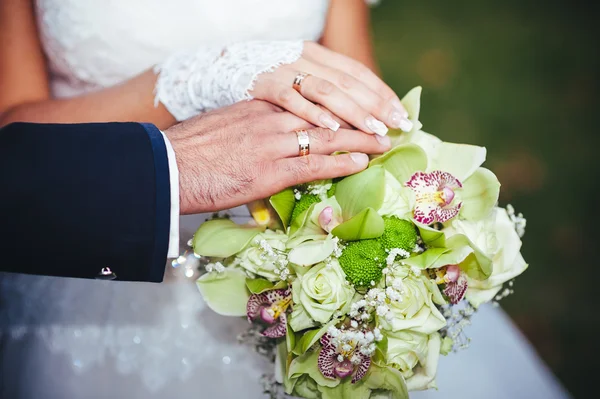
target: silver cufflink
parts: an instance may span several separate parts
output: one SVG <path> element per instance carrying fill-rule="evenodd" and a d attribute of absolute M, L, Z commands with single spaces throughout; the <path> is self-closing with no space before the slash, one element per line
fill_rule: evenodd
<path fill-rule="evenodd" d="M 104 267 L 96 277 L 96 279 L 109 280 L 113 280 L 117 277 L 115 273 L 108 267 Z"/>

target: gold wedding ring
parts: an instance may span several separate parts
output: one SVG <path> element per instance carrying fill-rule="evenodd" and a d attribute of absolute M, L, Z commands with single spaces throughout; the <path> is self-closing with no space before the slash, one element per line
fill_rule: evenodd
<path fill-rule="evenodd" d="M 305 130 L 297 130 L 296 132 L 298 140 L 299 148 L 299 156 L 305 156 L 309 155 L 310 151 L 310 142 L 308 132 Z"/>
<path fill-rule="evenodd" d="M 306 73 L 300 72 L 302 73 L 298 73 L 294 79 L 293 84 L 293 88 L 300 93 L 301 91 L 301 86 L 303 82 L 306 77 L 310 76 L 311 75 Z"/>

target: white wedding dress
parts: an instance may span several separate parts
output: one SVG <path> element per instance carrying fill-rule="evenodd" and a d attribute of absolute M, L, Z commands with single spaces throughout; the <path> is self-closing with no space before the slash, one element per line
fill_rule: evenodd
<path fill-rule="evenodd" d="M 0 274 L 0 397 L 8 399 L 140 398 L 263 398 L 260 376 L 271 371 L 271 365 L 250 346 L 237 343 L 236 337 L 247 328 L 247 321 L 218 316 L 207 308 L 195 287 L 192 269 L 168 266 L 164 284 L 112 282 L 6 274 Z M 175 51 L 235 41 L 293 39 L 317 40 L 322 32 L 329 0 L 38 0 L 36 9 L 41 41 L 49 61 L 52 92 L 56 97 L 70 97 L 117 84 L 159 63 Z M 566 394 L 502 311 L 491 307 L 482 309 L 467 332 L 472 339 L 471 349 L 441 359 L 438 381 L 439 391 L 414 393 L 413 398 L 564 398 Z M 199 215 L 180 219 L 182 248 L 205 216 Z M 33 246 L 30 254 L 10 254 L 9 262 L 34 257 L 44 263 L 44 254 L 36 254 Z M 245 208 L 238 208 L 233 212 L 247 219 Z M 79 264 L 86 259 L 71 259 Z"/>

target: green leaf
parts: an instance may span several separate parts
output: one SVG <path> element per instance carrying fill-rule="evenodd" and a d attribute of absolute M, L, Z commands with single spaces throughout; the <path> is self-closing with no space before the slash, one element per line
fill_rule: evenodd
<path fill-rule="evenodd" d="M 259 294 L 265 291 L 272 289 L 274 284 L 266 279 L 260 278 L 256 278 L 252 279 L 247 277 L 246 281 L 246 285 L 249 291 L 253 294 Z"/>
<path fill-rule="evenodd" d="M 367 208 L 379 209 L 383 203 L 385 192 L 385 173 L 382 167 L 377 166 L 370 167 L 363 171 L 354 175 L 346 177 L 337 184 L 335 197 L 342 209 L 342 215 L 344 220 L 350 219 Z"/>
<path fill-rule="evenodd" d="M 286 342 L 287 352 L 291 353 L 296 344 L 296 334 L 291 328 L 287 328 L 286 331 Z"/>
<path fill-rule="evenodd" d="M 288 283 L 285 281 L 278 281 L 272 288 L 273 290 L 284 289 L 288 288 Z"/>
<path fill-rule="evenodd" d="M 436 268 L 444 266 L 449 263 L 440 264 L 440 259 L 444 259 L 443 255 L 451 251 L 450 249 L 446 248 L 429 248 L 424 252 L 416 256 L 405 259 L 402 262 L 410 266 L 416 267 L 421 269 Z"/>
<path fill-rule="evenodd" d="M 247 302 L 250 296 L 246 286 L 246 275 L 243 271 L 235 269 L 227 269 L 221 273 L 209 273 L 202 276 L 196 281 L 197 286 L 204 299 L 210 308 L 217 313 L 226 316 L 245 316 Z"/>
<path fill-rule="evenodd" d="M 309 349 L 318 341 L 320 340 L 322 336 L 326 333 L 330 326 L 335 324 L 339 320 L 334 319 L 319 329 L 310 330 L 304 333 L 293 349 L 293 353 L 296 355 L 302 355 Z"/>
<path fill-rule="evenodd" d="M 269 201 L 271 205 L 275 210 L 282 222 L 285 229 L 289 226 L 290 221 L 291 217 L 295 204 L 295 198 L 294 193 L 292 188 L 287 188 L 279 193 L 274 195 L 270 197 Z"/>
<path fill-rule="evenodd" d="M 293 353 L 298 356 L 304 354 L 320 337 L 316 338 L 321 330 L 315 329 L 314 330 L 310 330 L 304 333 L 300 339 L 297 343 L 293 350 Z"/>
<path fill-rule="evenodd" d="M 389 392 L 389 398 L 394 399 L 408 399 L 409 397 L 405 381 L 400 371 L 390 367 L 380 367 L 375 364 L 372 364 L 367 375 L 364 379 L 364 385 L 372 390 L 384 390 Z"/>
<path fill-rule="evenodd" d="M 445 234 L 441 231 L 432 228 L 428 226 L 423 225 L 416 223 L 419 230 L 420 235 L 424 243 L 429 247 L 435 247 L 442 248 L 446 247 L 445 238 Z"/>
<path fill-rule="evenodd" d="M 487 216 L 496 204 L 498 200 L 500 188 L 500 183 L 494 173 L 484 168 L 478 168 L 463 184 L 463 188 L 460 193 L 460 199 L 464 202 L 460 212 L 460 216 L 469 220 L 480 220 Z"/>
<path fill-rule="evenodd" d="M 296 358 L 292 361 L 289 367 L 288 374 L 289 378 L 299 378 L 301 375 L 306 374 L 310 376 L 319 386 L 334 387 L 339 385 L 340 381 L 337 379 L 334 380 L 325 378 L 321 373 L 318 367 L 317 361 L 319 350 L 315 351 L 308 351 L 303 355 Z"/>
<path fill-rule="evenodd" d="M 319 386 L 318 388 L 322 395 L 321 399 L 369 399 L 371 395 L 371 391 L 362 380 L 354 384 L 351 383 L 351 378 L 348 378 L 334 388 L 330 388 L 325 386 Z"/>
<path fill-rule="evenodd" d="M 418 171 L 426 171 L 428 161 L 427 156 L 422 148 L 415 144 L 405 144 L 394 148 L 382 156 L 371 161 L 370 166 L 368 170 L 375 166 L 379 165 L 394 176 L 402 185 L 411 179 L 413 174 Z"/>
<path fill-rule="evenodd" d="M 193 238 L 193 243 L 194 253 L 204 256 L 222 258 L 226 258 L 236 254 L 245 248 L 258 233 L 264 231 L 265 227 L 253 227 L 241 226 L 228 219 L 215 219 L 204 222 L 197 230 Z"/>
<path fill-rule="evenodd" d="M 404 260 L 406 264 L 424 269 L 435 268 L 439 268 L 444 266 L 461 264 L 474 250 L 468 243 L 460 243 L 455 239 L 459 236 L 454 236 L 447 241 L 448 248 L 431 248 L 417 256 Z"/>
<path fill-rule="evenodd" d="M 440 305 L 446 305 L 447 303 L 442 294 L 440 290 L 438 285 L 436 284 L 435 280 L 430 279 L 423 276 L 423 281 L 432 295 L 432 300 L 435 304 Z"/>
<path fill-rule="evenodd" d="M 322 396 L 318 389 L 317 383 L 311 378 L 307 375 L 303 375 L 299 378 L 292 380 L 296 383 L 293 387 L 293 392 L 286 387 L 286 394 L 293 394 L 294 397 L 300 397 L 306 399 L 322 399 Z"/>
<path fill-rule="evenodd" d="M 381 366 L 385 366 L 386 362 L 388 347 L 388 339 L 387 335 L 383 335 L 383 339 L 376 343 L 376 349 L 374 354 L 372 358 L 373 362 Z"/>
<path fill-rule="evenodd" d="M 276 350 L 275 363 L 275 380 L 280 383 L 284 384 L 284 387 L 291 386 L 291 382 L 287 376 L 287 372 L 288 354 L 287 347 L 285 342 L 280 342 L 277 346 Z"/>
<path fill-rule="evenodd" d="M 259 294 L 270 290 L 283 289 L 287 288 L 287 283 L 284 281 L 280 281 L 275 284 L 263 278 L 246 278 L 246 285 L 251 294 Z"/>
<path fill-rule="evenodd" d="M 384 230 L 384 221 L 374 208 L 366 208 L 349 220 L 339 225 L 332 230 L 332 234 L 343 240 L 350 241 L 377 238 L 383 234 Z"/>

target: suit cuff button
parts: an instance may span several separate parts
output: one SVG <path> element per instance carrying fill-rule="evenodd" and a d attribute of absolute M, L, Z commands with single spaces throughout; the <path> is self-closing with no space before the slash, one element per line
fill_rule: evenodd
<path fill-rule="evenodd" d="M 103 267 L 96 277 L 95 276 L 96 279 L 105 280 L 113 280 L 117 278 L 116 274 L 108 267 Z"/>

